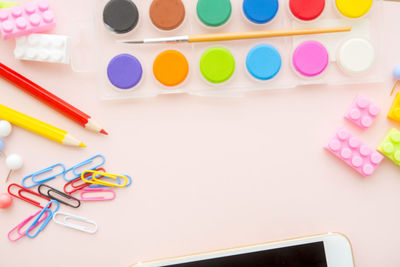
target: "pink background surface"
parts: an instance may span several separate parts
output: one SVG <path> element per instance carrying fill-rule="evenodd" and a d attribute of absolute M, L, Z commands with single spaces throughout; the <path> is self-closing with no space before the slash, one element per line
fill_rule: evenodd
<path fill-rule="evenodd" d="M 332 231 L 345 233 L 352 241 L 357 266 L 399 266 L 400 216 L 398 207 L 400 202 L 400 169 L 386 159 L 371 178 L 365 179 L 321 148 L 340 126 L 345 126 L 371 146 L 377 145 L 391 126 L 400 126 L 386 119 L 385 115 L 391 104 L 389 93 L 393 83 L 390 72 L 392 67 L 400 61 L 400 35 L 398 31 L 400 4 L 385 3 L 385 39 L 387 55 L 387 78 L 384 84 L 335 87 L 313 86 L 281 91 L 250 94 L 243 98 L 204 98 L 180 95 L 164 96 L 150 99 L 115 102 L 103 102 L 99 100 L 95 75 L 74 73 L 66 66 L 14 61 L 12 54 L 14 41 L 0 42 L 1 61 L 67 100 L 99 120 L 110 133 L 108 137 L 92 134 L 0 79 L 1 95 L 0 102 L 69 131 L 89 145 L 87 149 L 75 149 L 62 146 L 18 128 L 5 140 L 7 153 L 20 153 L 26 161 L 23 169 L 15 173 L 10 181 L 19 183 L 24 175 L 61 161 L 69 166 L 101 152 L 107 157 L 106 167 L 107 171 L 134 175 L 134 183 L 132 187 L 118 191 L 116 201 L 104 203 L 84 203 L 78 210 L 62 207 L 62 211 L 84 216 L 97 222 L 100 230 L 94 235 L 89 235 L 51 223 L 35 240 L 25 238 L 16 243 L 9 242 L 6 237 L 9 230 L 38 209 L 17 199 L 9 210 L 0 211 L 0 266 L 125 266 L 140 261 L 245 245 Z M 346 122 L 343 117 L 357 93 L 363 93 L 384 110 L 371 128 L 364 132 Z M 64 12 L 59 21 L 59 26 L 69 22 L 61 1 L 57 1 L 57 13 Z M 88 3 L 81 7 L 73 16 L 90 14 Z M 4 160 L 0 160 L 0 176 L 5 177 L 7 173 Z M 0 183 L 0 191 L 7 191 L 4 179 Z M 57 187 L 65 183 L 60 180 L 49 183 Z M 54 32 L 62 34 L 62 25 Z"/>

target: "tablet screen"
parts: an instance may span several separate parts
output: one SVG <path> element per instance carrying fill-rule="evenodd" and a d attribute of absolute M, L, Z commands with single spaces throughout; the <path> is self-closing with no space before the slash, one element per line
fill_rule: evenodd
<path fill-rule="evenodd" d="M 189 263 L 185 263 L 169 265 L 165 266 L 180 267 L 327 267 L 324 245 L 323 242 L 317 242 L 306 244 L 280 248 L 243 254 L 229 256 L 212 259 L 202 260 Z"/>

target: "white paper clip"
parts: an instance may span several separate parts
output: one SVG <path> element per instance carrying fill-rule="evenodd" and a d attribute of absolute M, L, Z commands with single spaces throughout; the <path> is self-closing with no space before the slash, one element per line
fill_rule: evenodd
<path fill-rule="evenodd" d="M 58 224 L 77 230 L 92 234 L 93 234 L 98 231 L 97 230 L 98 226 L 97 225 L 94 221 L 89 220 L 85 218 L 70 214 L 62 212 L 56 212 L 53 217 L 53 221 Z M 93 225 L 93 230 L 88 227 L 80 225 L 73 224 L 67 221 L 69 220 L 73 220 L 82 222 Z M 60 221 L 55 218 L 59 215 L 64 217 L 64 219 Z"/>

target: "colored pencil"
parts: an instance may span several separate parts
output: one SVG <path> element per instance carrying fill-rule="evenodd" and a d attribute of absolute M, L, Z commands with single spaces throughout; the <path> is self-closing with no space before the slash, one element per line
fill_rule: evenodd
<path fill-rule="evenodd" d="M 0 119 L 5 120 L 15 125 L 30 131 L 54 141 L 66 145 L 73 146 L 86 147 L 83 143 L 72 136 L 67 132 L 51 125 L 36 119 L 12 109 L 0 104 Z"/>
<path fill-rule="evenodd" d="M 254 39 L 260 38 L 283 37 L 287 36 L 306 35 L 327 33 L 346 32 L 351 31 L 352 27 L 348 26 L 349 27 L 332 27 L 300 29 L 277 30 L 259 31 L 238 32 L 226 33 L 216 33 L 208 34 L 192 35 L 169 37 L 154 38 L 139 40 L 125 40 L 119 41 L 123 43 L 134 44 L 164 43 L 172 43 L 187 42 L 191 43 L 202 42 L 227 41 L 233 40 Z"/>
<path fill-rule="evenodd" d="M 84 127 L 89 130 L 107 135 L 107 132 L 94 120 L 88 115 L 73 106 L 55 95 L 41 87 L 22 75 L 6 66 L 0 62 L 0 76 L 17 86 L 21 89 L 30 94 L 54 109 L 73 120 Z"/>

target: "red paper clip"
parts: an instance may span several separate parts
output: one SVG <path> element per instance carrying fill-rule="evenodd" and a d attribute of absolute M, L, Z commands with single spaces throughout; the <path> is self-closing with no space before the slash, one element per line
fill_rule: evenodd
<path fill-rule="evenodd" d="M 50 201 L 50 199 L 35 192 L 31 190 L 25 188 L 17 184 L 13 183 L 14 184 L 10 184 L 8 188 L 8 193 L 12 196 L 18 198 L 43 209 L 44 207 L 40 205 L 40 203 L 32 199 L 22 195 L 23 191 L 24 192 L 28 194 L 33 195 L 46 200 L 49 201 Z M 13 186 L 19 188 L 18 193 L 18 195 L 12 193 L 11 190 L 11 189 Z"/>
<path fill-rule="evenodd" d="M 89 183 L 83 182 L 80 176 L 79 177 L 66 183 L 63 188 L 64 192 L 70 195 L 75 192 L 81 190 L 86 187 L 92 184 Z M 95 170 L 97 171 L 106 172 L 104 168 L 99 168 Z M 70 191 L 66 190 L 68 186 L 70 186 L 74 189 Z M 85 173 L 85 178 L 86 178 L 92 175 L 91 173 L 87 173 L 86 175 Z M 75 184 L 79 182 L 83 183 L 78 185 Z M 99 179 L 103 177 L 103 176 L 99 177 L 97 178 Z"/>

